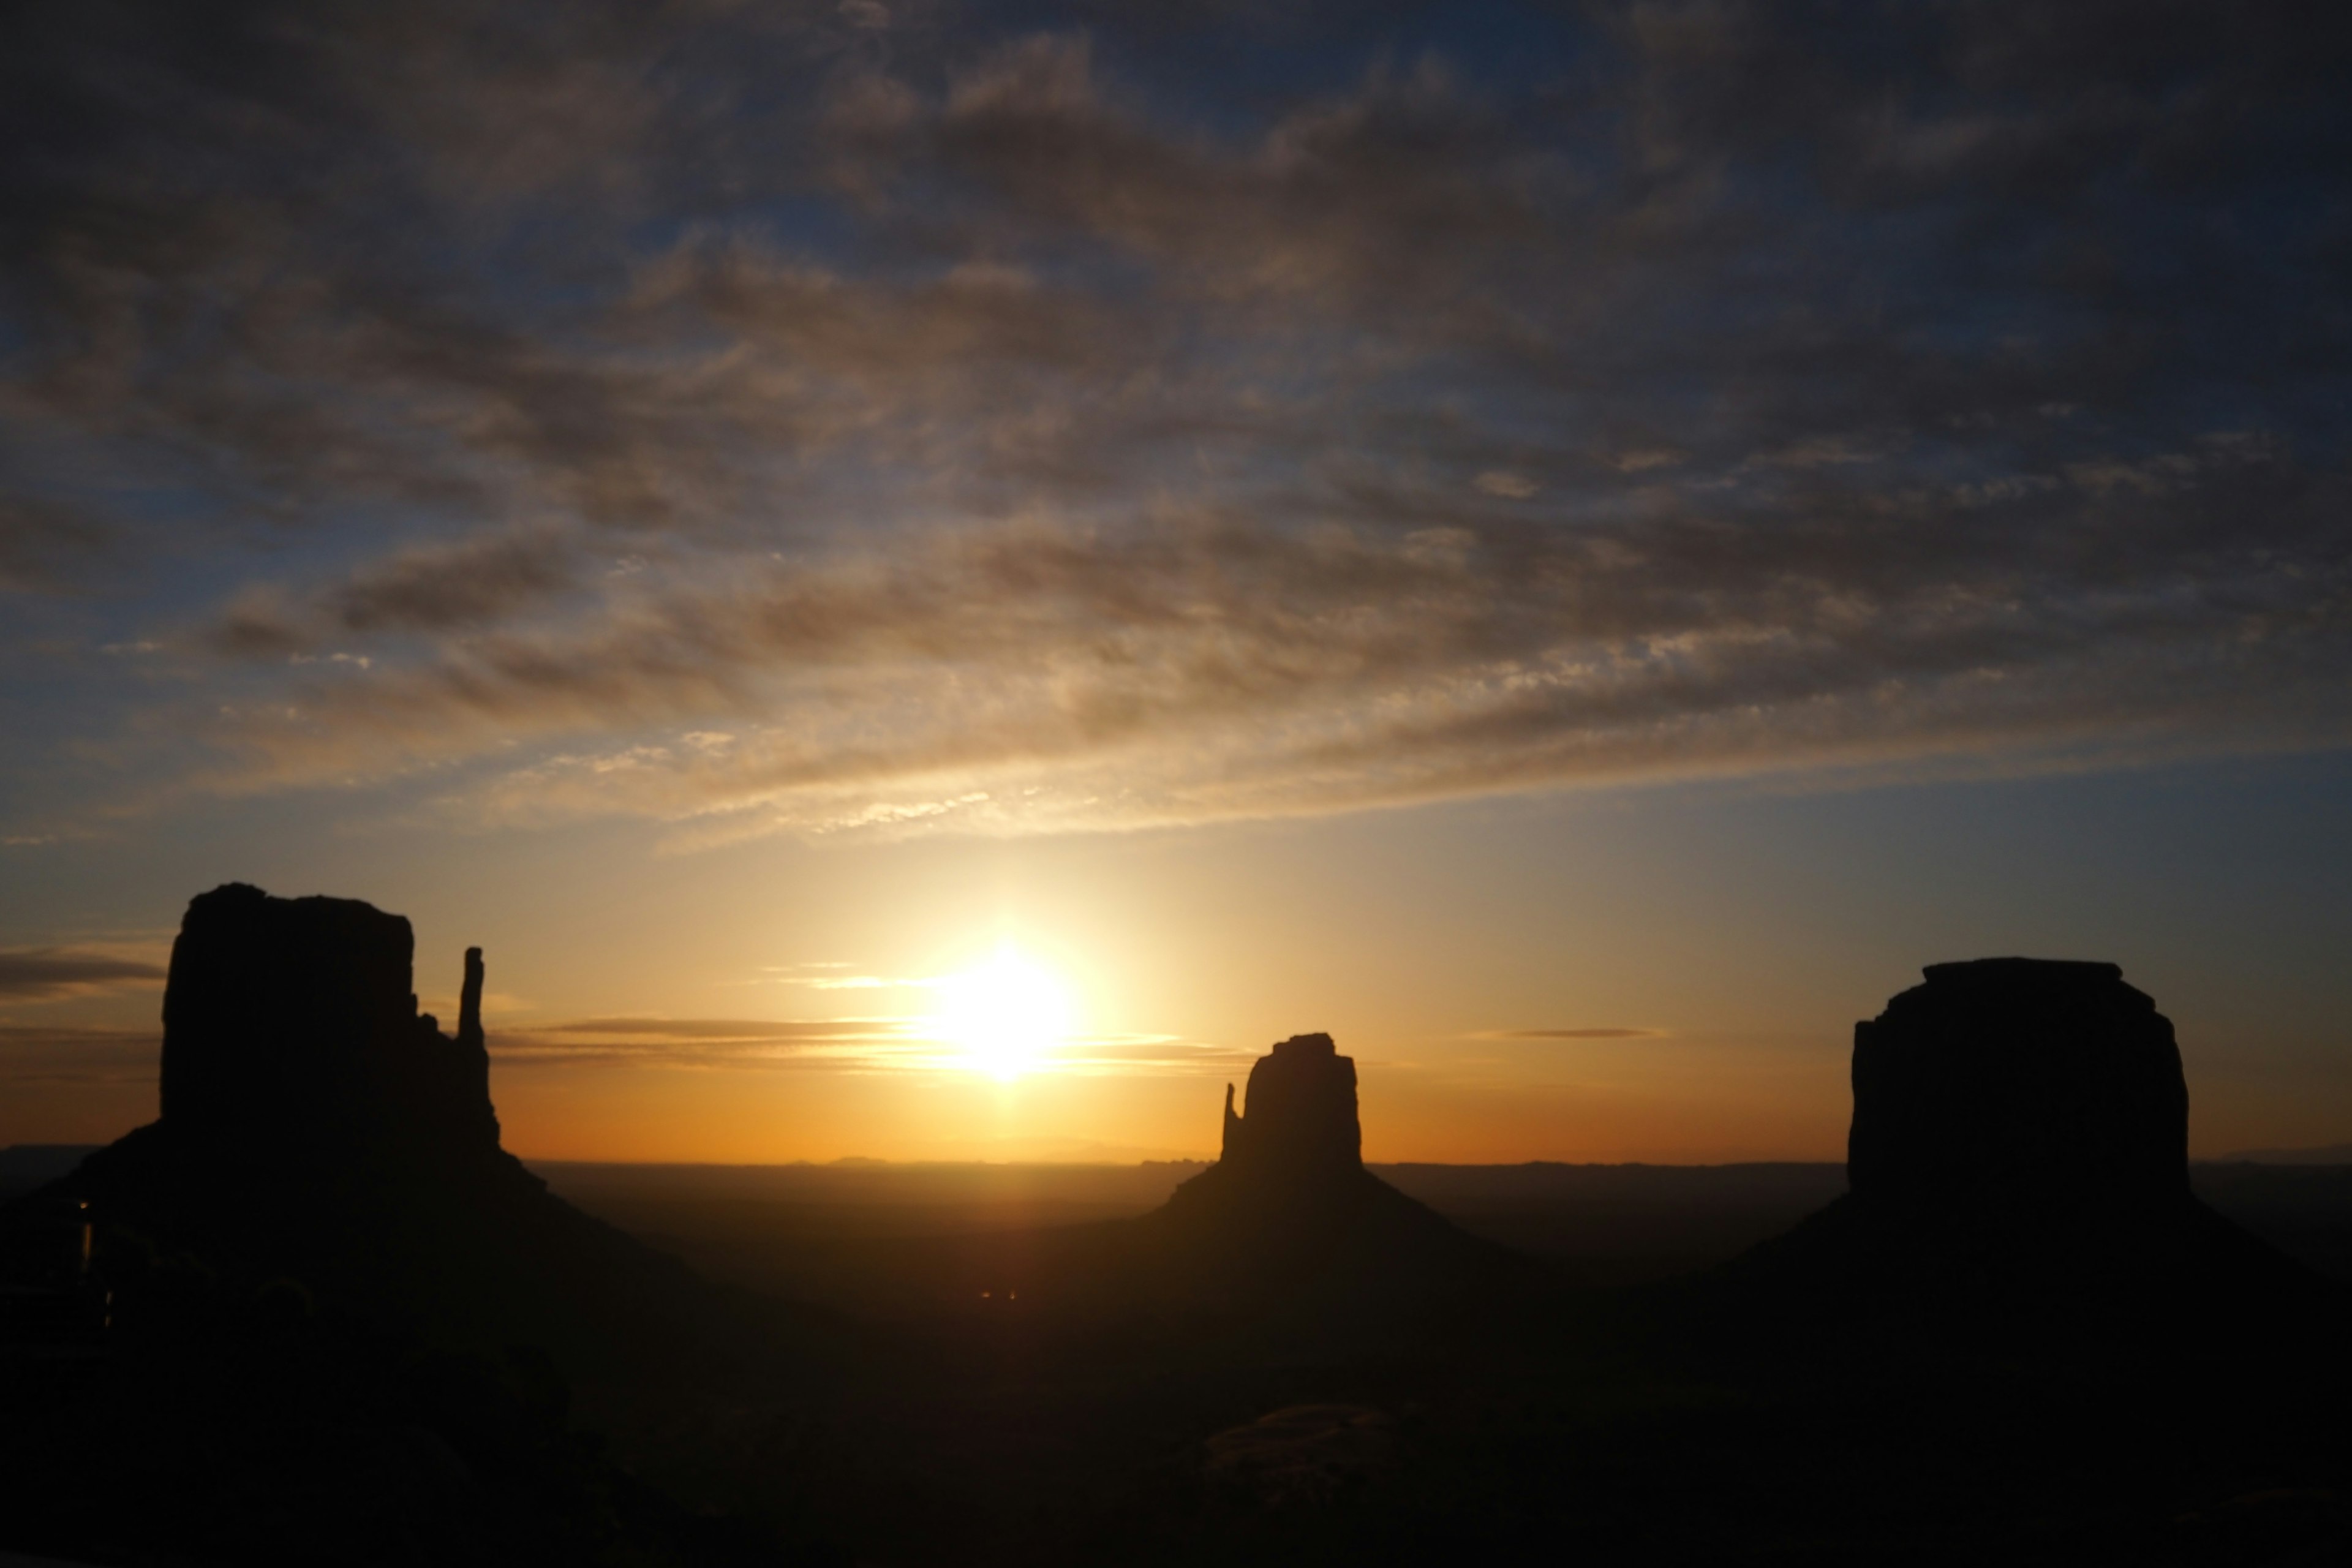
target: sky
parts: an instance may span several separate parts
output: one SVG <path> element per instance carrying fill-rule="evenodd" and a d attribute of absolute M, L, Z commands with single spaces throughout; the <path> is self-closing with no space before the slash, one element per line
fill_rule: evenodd
<path fill-rule="evenodd" d="M 541 1157 L 675 1160 L 1148 1158 L 1213 1154 L 1223 1087 L 1274 1039 L 1325 1028 L 1359 1061 L 1368 1158 L 1462 1161 L 1840 1158 L 1852 1028 L 1934 962 L 2003 953 L 2116 960 L 2179 1027 L 2200 1153 L 2352 1139 L 2352 19 L 2324 5 L 959 5 L 946 3 L 83 5 L 12 11 L 0 53 L 0 1142 L 106 1140 L 152 1117 L 162 973 L 186 900 L 224 881 L 366 899 L 415 922 L 421 995 L 449 1018 L 464 946 L 488 950 L 494 1089 L 510 1148 Z"/>

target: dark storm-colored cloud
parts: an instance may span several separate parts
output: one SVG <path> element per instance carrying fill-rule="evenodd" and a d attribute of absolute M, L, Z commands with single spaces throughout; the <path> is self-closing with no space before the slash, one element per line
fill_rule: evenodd
<path fill-rule="evenodd" d="M 92 992 L 159 984 L 166 977 L 164 968 L 153 963 L 106 952 L 60 947 L 0 950 L 0 998 L 18 1000 L 46 1000 L 89 994 Z"/>
<path fill-rule="evenodd" d="M 1011 32 L 960 9 L 599 7 L 76 9 L 17 23 L 0 182 L 0 411 L 11 457 L 0 570 L 19 589 L 142 571 L 144 618 L 193 660 L 202 700 L 121 723 L 204 751 L 155 768 L 235 791 L 436 775 L 443 810 L 497 823 L 618 811 L 676 820 L 688 840 L 773 829 L 1094 826 L 1326 809 L 1659 773 L 2340 742 L 2352 714 L 2352 589 L 2344 393 L 2352 383 L 2352 115 L 2339 95 L 2352 26 L 2322 6 L 1620 5 L 1459 27 L 1447 11 L 1075 12 Z M 239 560 L 174 594 L 156 562 Z"/>
<path fill-rule="evenodd" d="M 35 496 L 0 495 L 0 593 L 69 587 L 103 562 L 112 531 L 104 520 L 80 509 Z"/>
<path fill-rule="evenodd" d="M 307 595 L 296 595 L 276 583 L 256 584 L 218 614 L 206 639 L 215 649 L 230 657 L 272 658 L 356 638 L 403 634 L 432 634 L 494 624 L 554 597 L 574 586 L 582 569 L 576 544 L 551 531 L 543 530 L 482 534 L 451 542 L 412 546 L 396 551 Z"/>
<path fill-rule="evenodd" d="M 408 549 L 373 564 L 336 590 L 331 603 L 341 629 L 360 635 L 393 630 L 429 630 L 491 622 L 570 585 L 573 569 L 561 549 L 543 538 L 501 535 L 478 538 L 450 545 Z"/>

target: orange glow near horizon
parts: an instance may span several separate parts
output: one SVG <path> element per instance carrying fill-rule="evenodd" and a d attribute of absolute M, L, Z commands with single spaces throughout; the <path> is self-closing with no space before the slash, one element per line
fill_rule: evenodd
<path fill-rule="evenodd" d="M 256 875 L 276 893 L 362 894 L 413 921 L 416 990 L 446 1020 L 466 947 L 485 949 L 492 1094 L 509 1150 L 534 1159 L 756 1163 L 835 1160 L 1129 1163 L 1216 1155 L 1224 1094 L 1277 1039 L 1323 1030 L 1358 1064 L 1365 1156 L 1379 1163 L 1708 1163 L 1843 1158 L 1853 1026 L 1917 979 L 1923 961 L 2013 952 L 2112 956 L 2176 1024 L 2190 1082 L 2198 1155 L 2341 1142 L 2352 1090 L 2323 1071 L 2340 1006 L 2301 1015 L 2174 935 L 2136 930 L 2120 902 L 2094 903 L 2027 928 L 2009 912 L 2011 886 L 2042 886 L 2013 864 L 1973 903 L 1880 895 L 1876 882 L 1821 882 L 1803 899 L 1759 910 L 1769 877 L 1695 906 L 1664 889 L 1720 884 L 1725 830 L 1696 807 L 1562 801 L 1553 805 L 1109 837 L 759 847 L 726 856 L 635 860 L 556 839 L 484 839 L 454 862 L 394 863 L 404 840 L 342 839 L 331 862 Z M 145 914 L 101 959 L 133 952 L 153 973 L 55 996 L 0 998 L 0 1142 L 105 1142 L 155 1117 L 162 971 L 177 908 Z M 1788 856 L 1825 876 L 1870 862 L 1835 853 L 1860 807 L 1810 799 L 1758 805 Z"/>

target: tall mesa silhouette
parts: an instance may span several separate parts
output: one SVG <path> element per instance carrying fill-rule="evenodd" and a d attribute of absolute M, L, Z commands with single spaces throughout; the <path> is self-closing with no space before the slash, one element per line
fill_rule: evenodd
<path fill-rule="evenodd" d="M 174 943 L 165 987 L 159 1118 L 98 1152 L 30 1201 L 83 1205 L 101 1235 L 160 1261 L 181 1257 L 229 1281 L 289 1283 L 329 1308 L 393 1331 L 457 1342 L 543 1344 L 577 1370 L 645 1352 L 648 1330 L 707 1317 L 709 1294 L 683 1266 L 564 1203 L 500 1145 L 480 1010 L 485 967 L 479 948 L 467 951 L 460 1016 L 454 1038 L 419 1009 L 413 987 L 414 934 L 408 920 L 352 899 L 273 897 L 252 886 L 230 883 L 192 900 Z"/>
<path fill-rule="evenodd" d="M 2215 1329 L 2263 1323 L 2270 1339 L 2320 1322 L 2336 1306 L 2334 1287 L 2210 1209 L 2191 1194 L 2188 1177 L 2189 1095 L 2172 1023 L 2111 963 L 2007 957 L 1927 965 L 1924 981 L 1855 1026 L 1847 1194 L 1719 1272 L 1754 1331 L 1809 1343 L 1909 1354 L 1931 1341 L 1957 1348 L 1994 1344 L 2070 1355 L 2118 1352 L 2154 1333 L 2184 1347 L 2221 1345 Z"/>
<path fill-rule="evenodd" d="M 51 1358 L 12 1363 L 11 1420 L 0 1427 L 9 1543 L 97 1561 L 568 1563 L 589 1562 L 765 1563 L 774 1554 L 738 1521 L 698 1516 L 613 1463 L 572 1421 L 575 1388 L 614 1401 L 691 1398 L 694 1385 L 764 1366 L 732 1305 L 679 1263 L 562 1202 L 503 1148 L 489 1092 L 480 950 L 467 951 L 457 1035 L 417 1009 L 410 922 L 353 900 L 278 898 L 233 883 L 194 899 L 174 944 L 166 983 L 159 1116 L 0 1212 L 0 1259 L 13 1274 L 67 1215 L 82 1239 L 79 1291 L 101 1291 L 106 1312 L 98 1342 L 38 1348 Z"/>

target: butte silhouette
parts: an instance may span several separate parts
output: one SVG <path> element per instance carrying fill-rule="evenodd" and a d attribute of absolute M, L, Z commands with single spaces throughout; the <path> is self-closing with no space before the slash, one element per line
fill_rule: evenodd
<path fill-rule="evenodd" d="M 2201 1204 L 2188 1185 L 2189 1096 L 2172 1025 L 2114 963 L 1998 958 L 1927 966 L 1923 984 L 1895 996 L 1877 1018 L 1856 1024 L 1847 1194 L 1788 1233 L 1726 1267 L 1715 1281 L 1763 1333 L 1906 1353 L 1927 1343 L 2076 1353 L 2227 1328 L 2275 1333 L 2316 1321 L 2331 1309 L 2334 1288 Z"/>
<path fill-rule="evenodd" d="M 766 1367 L 730 1306 L 678 1263 L 562 1204 L 503 1149 L 488 1093 L 479 951 L 467 953 L 462 1015 L 454 1038 L 415 1006 L 409 922 L 352 900 L 277 898 L 233 884 L 193 900 L 175 942 L 165 991 L 160 1116 L 0 1213 L 0 1266 L 70 1216 L 79 1236 L 78 1291 L 103 1290 L 97 1342 L 57 1348 L 71 1375 L 17 1380 L 0 1440 L 9 1542 L 82 1561 L 532 1563 L 773 1562 L 756 1530 L 692 1513 L 614 1464 L 571 1423 L 572 1391 L 674 1405 L 723 1376 L 734 1389 Z"/>
<path fill-rule="evenodd" d="M 1354 1060 L 1338 1053 L 1328 1034 L 1292 1036 L 1253 1064 L 1241 1112 L 1228 1085 L 1220 1162 L 1178 1188 L 1162 1208 L 1130 1223 L 1145 1272 L 1168 1296 L 1244 1303 L 1310 1305 L 1320 1311 L 1376 1318 L 1471 1293 L 1520 1271 L 1517 1255 L 1468 1234 L 1364 1169 Z"/>
<path fill-rule="evenodd" d="M 395 1332 L 493 1345 L 520 1342 L 549 1347 L 575 1367 L 670 1336 L 706 1312 L 706 1292 L 683 1266 L 562 1202 L 500 1145 L 479 1008 L 485 971 L 478 948 L 467 952 L 460 1016 L 454 1038 L 418 1010 L 412 980 L 414 936 L 408 921 L 353 900 L 272 898 L 255 887 L 231 883 L 192 900 L 173 950 L 163 1005 L 160 1115 L 24 1202 L 29 1206 L 82 1205 L 118 1276 L 175 1264 L 247 1289 L 275 1281 L 320 1304 Z"/>

